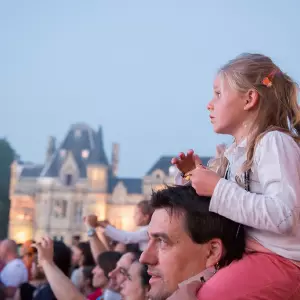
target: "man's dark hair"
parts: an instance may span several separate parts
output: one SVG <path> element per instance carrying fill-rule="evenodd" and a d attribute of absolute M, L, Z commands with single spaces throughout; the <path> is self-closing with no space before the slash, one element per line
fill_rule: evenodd
<path fill-rule="evenodd" d="M 172 186 L 153 193 L 151 200 L 151 204 L 154 209 L 164 208 L 171 214 L 183 214 L 184 216 L 186 231 L 194 242 L 199 244 L 203 244 L 214 238 L 218 238 L 222 241 L 226 251 L 226 256 L 219 262 L 220 268 L 232 262 L 233 260 L 242 258 L 245 247 L 245 235 L 243 226 L 235 222 L 215 213 L 209 211 L 210 199 L 212 198 L 197 195 L 197 194 L 192 186 Z"/>
<path fill-rule="evenodd" d="M 76 247 L 80 249 L 82 253 L 83 259 L 82 265 L 85 266 L 90 266 L 95 264 L 95 263 L 91 250 L 90 243 L 88 242 L 79 242 L 79 243 Z"/>
<path fill-rule="evenodd" d="M 118 261 L 121 258 L 122 254 L 118 252 L 111 251 L 107 251 L 102 253 L 97 257 L 97 263 L 99 267 L 103 270 L 106 277 L 109 278 L 109 273 L 115 269 Z"/>
<path fill-rule="evenodd" d="M 53 242 L 54 250 L 54 259 L 53 257 L 54 262 L 57 266 L 64 274 L 68 276 L 71 265 L 71 252 L 70 248 L 60 241 L 55 241 Z"/>

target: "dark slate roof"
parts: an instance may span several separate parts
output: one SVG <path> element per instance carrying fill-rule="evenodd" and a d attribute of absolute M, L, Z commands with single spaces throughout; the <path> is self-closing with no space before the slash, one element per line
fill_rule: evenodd
<path fill-rule="evenodd" d="M 151 175 L 154 171 L 158 169 L 161 170 L 167 175 L 169 174 L 169 169 L 171 165 L 171 161 L 174 156 L 163 156 L 158 159 L 158 160 L 151 168 L 146 174 L 147 176 Z M 208 157 L 204 156 L 199 158 L 202 160 L 203 165 L 207 165 L 207 164 L 211 157 Z"/>
<path fill-rule="evenodd" d="M 60 169 L 64 161 L 67 156 L 68 152 L 71 152 L 74 158 L 80 173 L 80 178 L 85 178 L 87 175 L 87 164 L 99 164 L 108 166 L 109 163 L 106 155 L 104 150 L 102 130 L 101 126 L 97 132 L 85 124 L 76 124 L 71 127 L 61 145 L 55 152 L 49 163 L 45 167 L 42 172 L 41 176 L 46 177 L 58 177 Z M 82 150 L 88 150 L 89 154 L 88 158 L 82 158 Z M 67 151 L 65 157 L 61 157 L 61 151 L 63 150 Z"/>
<path fill-rule="evenodd" d="M 20 176 L 23 177 L 39 177 L 42 171 L 43 167 L 43 165 L 24 165 L 21 172 Z"/>
<path fill-rule="evenodd" d="M 114 189 L 119 182 L 122 182 L 126 188 L 128 194 L 142 194 L 142 179 L 136 178 L 113 178 L 110 180 L 110 184 L 109 193 L 112 193 Z"/>

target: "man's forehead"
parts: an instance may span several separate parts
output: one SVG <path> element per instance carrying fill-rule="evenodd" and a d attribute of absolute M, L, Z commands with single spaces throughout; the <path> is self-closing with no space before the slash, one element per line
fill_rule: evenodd
<path fill-rule="evenodd" d="M 130 253 L 126 253 L 122 255 L 122 256 L 117 263 L 117 266 L 120 267 L 125 267 L 123 266 L 128 267 L 132 262 L 133 258 L 133 254 L 129 252 Z"/>
<path fill-rule="evenodd" d="M 153 214 L 149 225 L 148 232 L 151 236 L 151 234 L 162 233 L 162 232 L 170 236 L 171 235 L 179 235 L 183 233 L 184 233 L 183 222 L 183 214 L 175 211 L 171 212 L 164 208 L 160 208 L 162 209 L 156 209 Z"/>

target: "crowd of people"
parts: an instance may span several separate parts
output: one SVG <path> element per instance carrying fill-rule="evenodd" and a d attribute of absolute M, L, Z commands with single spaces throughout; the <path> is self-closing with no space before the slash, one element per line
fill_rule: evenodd
<path fill-rule="evenodd" d="M 297 98 L 298 90 L 296 83 L 266 56 L 258 54 L 244 54 L 232 60 L 218 71 L 214 84 L 214 96 L 208 105 L 212 125 L 216 133 L 233 135 L 234 143 L 228 147 L 217 147 L 216 157 L 205 167 L 193 150 L 178 155 L 171 162 L 178 170 L 174 186 L 167 186 L 161 190 L 153 192 L 150 201 L 143 201 L 137 204 L 134 218 L 139 230 L 135 232 L 126 232 L 115 228 L 106 221 L 100 220 L 94 215 L 85 216 L 84 220 L 89 240 L 85 242 L 78 241 L 70 248 L 61 242 L 52 241 L 48 236 L 35 243 L 24 244 L 22 248 L 22 259 L 18 258 L 17 245 L 11 240 L 2 241 L 0 245 L 0 259 L 3 264 L 0 276 L 2 299 L 59 299 L 83 300 L 87 299 L 168 300 L 300 300 L 300 110 Z"/>

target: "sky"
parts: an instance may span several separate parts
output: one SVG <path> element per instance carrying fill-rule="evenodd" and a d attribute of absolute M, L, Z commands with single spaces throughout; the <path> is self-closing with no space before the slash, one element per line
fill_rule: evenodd
<path fill-rule="evenodd" d="M 0 0 L 0 137 L 6 137 L 23 160 L 44 163 L 48 135 L 54 135 L 60 143 L 73 123 L 84 122 L 94 128 L 103 127 L 105 148 L 109 157 L 113 142 L 120 142 L 120 176 L 133 177 L 143 176 L 161 155 L 172 155 L 191 148 L 201 155 L 214 155 L 216 144 L 223 142 L 230 143 L 232 137 L 213 134 L 206 106 L 212 95 L 212 83 L 218 68 L 230 59 L 243 52 L 257 52 L 271 56 L 276 63 L 299 82 L 300 78 L 300 29 L 299 22 L 300 0 L 264 0 L 213 0 L 209 1 L 191 0 L 118 0 L 50 0 Z"/>

